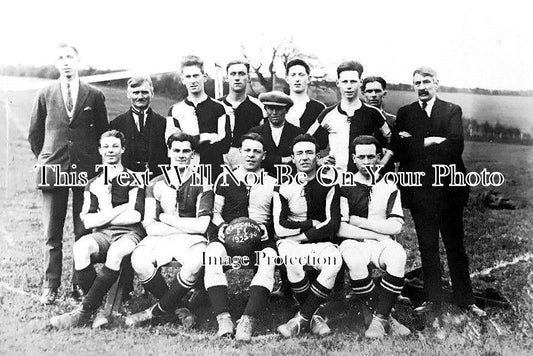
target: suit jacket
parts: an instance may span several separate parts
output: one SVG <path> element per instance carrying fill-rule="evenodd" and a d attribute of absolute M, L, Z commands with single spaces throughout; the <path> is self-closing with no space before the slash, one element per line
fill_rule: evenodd
<path fill-rule="evenodd" d="M 72 120 L 69 119 L 64 102 L 59 81 L 53 84 L 39 92 L 34 102 L 31 116 L 28 140 L 32 151 L 36 157 L 38 165 L 59 165 L 62 172 L 86 172 L 89 179 L 96 175 L 95 165 L 101 163 L 101 158 L 98 151 L 100 135 L 109 129 L 109 125 L 104 94 L 98 89 L 81 81 Z M 55 172 L 51 169 L 45 169 L 45 175 L 48 185 L 40 185 L 42 177 L 42 170 L 37 168 L 36 173 L 37 189 L 51 189 L 56 185 Z M 88 182 L 77 182 L 84 186 Z"/>
<path fill-rule="evenodd" d="M 426 176 L 422 177 L 422 187 L 402 187 L 402 199 L 405 205 L 411 208 L 422 208 L 428 204 L 436 204 L 441 203 L 466 205 L 469 191 L 468 187 L 449 187 L 449 176 L 442 180 L 444 187 L 434 187 L 435 173 L 434 164 L 455 165 L 457 172 L 465 173 L 466 169 L 462 157 L 464 146 L 462 119 L 462 110 L 458 105 L 440 100 L 436 98 L 430 117 L 422 109 L 418 101 L 403 107 L 399 109 L 392 137 L 393 150 L 399 159 L 400 165 L 399 172 L 424 172 Z M 445 141 L 440 144 L 424 147 L 424 138 L 432 136 L 446 137 Z M 409 132 L 413 137 L 403 139 L 398 136 L 401 131 Z"/>
<path fill-rule="evenodd" d="M 168 164 L 169 162 L 165 138 L 166 119 L 149 108 L 146 120 L 150 122 L 149 129 L 149 145 L 148 149 L 149 153 L 149 169 L 152 173 L 152 178 L 162 173 L 158 166 L 160 164 Z M 138 160 L 134 155 L 133 150 L 129 149 L 131 143 L 134 139 L 137 128 L 133 116 L 131 109 L 112 120 L 110 124 L 111 128 L 121 131 L 125 135 L 126 141 L 126 146 L 125 151 L 122 157 L 122 161 L 125 167 L 131 169 Z"/>
<path fill-rule="evenodd" d="M 262 166 L 269 174 L 275 177 L 276 175 L 276 170 L 274 165 L 278 164 L 282 164 L 282 157 L 290 156 L 292 152 L 290 150 L 290 145 L 293 139 L 300 134 L 306 133 L 302 129 L 293 125 L 288 122 L 285 122 L 280 139 L 279 145 L 276 145 L 272 137 L 270 124 L 268 121 L 262 125 L 253 128 L 249 131 L 260 134 L 264 138 L 265 142 L 266 156 Z"/>

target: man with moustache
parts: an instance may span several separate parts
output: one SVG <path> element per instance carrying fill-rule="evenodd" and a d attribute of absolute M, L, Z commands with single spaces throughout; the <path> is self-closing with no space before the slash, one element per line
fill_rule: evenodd
<path fill-rule="evenodd" d="M 420 67 L 413 71 L 413 84 L 418 100 L 399 109 L 396 124 L 392 138 L 392 143 L 400 163 L 399 169 L 403 172 L 425 172 L 421 187 L 401 187 L 404 204 L 410 209 L 415 225 L 418 238 L 424 276 L 424 289 L 426 301 L 414 311 L 419 314 L 435 313 L 439 315 L 443 298 L 442 293 L 439 246 L 439 232 L 442 237 L 446 251 L 455 300 L 458 306 L 465 309 L 478 316 L 486 316 L 486 313 L 475 305 L 469 272 L 468 259 L 464 246 L 463 210 L 468 201 L 469 186 L 450 186 L 449 179 L 444 181 L 442 186 L 434 186 L 434 164 L 455 165 L 458 172 L 467 173 L 462 158 L 464 145 L 462 119 L 462 111 L 459 106 L 439 99 L 436 95 L 439 83 L 436 71 L 428 67 Z"/>
<path fill-rule="evenodd" d="M 152 80 L 149 76 L 130 77 L 127 84 L 127 96 L 131 103 L 129 110 L 115 118 L 110 124 L 111 128 L 121 131 L 125 135 L 126 141 L 126 145 L 125 152 L 123 156 L 123 163 L 126 168 L 138 172 L 143 172 L 149 169 L 152 178 L 159 175 L 161 172 L 158 166 L 169 163 L 165 142 L 165 131 L 166 119 L 154 111 L 150 106 L 154 96 Z"/>
<path fill-rule="evenodd" d="M 252 129 L 249 131 L 260 134 L 264 139 L 264 146 L 266 153 L 266 157 L 262 166 L 269 175 L 276 177 L 276 169 L 275 165 L 282 164 L 291 164 L 292 159 L 290 149 L 290 144 L 293 139 L 300 134 L 305 133 L 302 129 L 286 121 L 286 115 L 293 103 L 292 99 L 287 95 L 279 91 L 273 91 L 260 94 L 259 99 L 265 107 L 267 113 L 268 121 L 263 124 Z"/>
<path fill-rule="evenodd" d="M 251 96 L 246 94 L 246 88 L 250 80 L 249 71 L 251 66 L 248 62 L 241 60 L 235 60 L 228 63 L 226 67 L 227 77 L 229 88 L 229 93 L 218 100 L 224 104 L 227 114 L 229 115 L 232 135 L 231 146 L 228 152 L 224 157 L 224 162 L 233 168 L 243 163 L 242 156 L 239 151 L 240 138 L 244 134 L 250 131 L 250 129 L 259 125 L 266 115 L 263 106 L 259 100 Z"/>
<path fill-rule="evenodd" d="M 42 191 L 43 203 L 43 219 L 45 246 L 45 253 L 43 293 L 39 300 L 42 304 L 51 304 L 55 302 L 61 281 L 62 267 L 62 251 L 63 229 L 67 210 L 69 193 L 72 189 L 72 210 L 75 242 L 87 232 L 79 216 L 82 208 L 84 186 L 67 186 L 54 180 L 56 172 L 49 166 L 58 165 L 61 172 L 72 172 L 79 175 L 84 173 L 89 180 L 96 174 L 95 165 L 100 163 L 100 157 L 98 153 L 98 141 L 101 134 L 108 130 L 109 126 L 104 95 L 100 90 L 81 81 L 78 74 L 79 56 L 76 48 L 67 44 L 60 44 L 56 49 L 56 60 L 55 65 L 61 75 L 58 81 L 39 92 L 34 102 L 30 122 L 28 139 L 32 151 L 37 159 L 37 166 L 46 166 L 45 170 L 37 169 L 37 188 Z M 72 296 L 77 298 L 80 294 L 75 275 L 72 281 Z M 44 178 L 47 184 L 40 184 Z"/>
<path fill-rule="evenodd" d="M 223 104 L 209 97 L 205 91 L 205 83 L 208 77 L 204 71 L 204 62 L 198 56 L 187 56 L 182 59 L 181 66 L 181 80 L 187 89 L 187 98 L 173 105 L 169 110 L 165 133 L 166 140 L 173 133 L 181 131 L 197 138 L 199 142 L 198 152 L 200 156 L 200 164 L 208 165 L 212 171 L 212 178 L 217 177 L 222 170 L 223 154 L 228 153 L 231 137 L 230 121 Z"/>

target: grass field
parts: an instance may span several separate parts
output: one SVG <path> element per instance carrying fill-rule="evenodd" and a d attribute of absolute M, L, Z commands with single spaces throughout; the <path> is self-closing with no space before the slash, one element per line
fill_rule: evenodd
<path fill-rule="evenodd" d="M 199 325 L 194 332 L 186 332 L 178 325 L 160 325 L 132 330 L 121 327 L 94 331 L 86 328 L 63 331 L 52 330 L 45 324 L 52 315 L 74 308 L 66 296 L 71 275 L 72 225 L 69 215 L 65 229 L 63 287 L 60 291 L 60 302 L 54 306 L 42 307 L 36 300 L 41 288 L 43 253 L 40 193 L 34 189 L 32 167 L 34 160 L 26 140 L 29 114 L 35 91 L 0 94 L 10 101 L 9 141 L 0 145 L 2 187 L 7 188 L 1 192 L 0 229 L 0 354 L 223 354 L 348 354 L 355 353 L 368 355 L 411 354 L 451 354 L 468 355 L 531 354 L 533 350 L 533 330 L 528 322 L 533 318 L 533 261 L 521 262 L 497 269 L 474 278 L 475 287 L 494 286 L 504 293 L 516 307 L 517 311 L 488 308 L 489 315 L 499 328 L 499 332 L 490 324 L 467 318 L 446 317 L 444 325 L 439 328 L 423 327 L 413 318 L 409 306 L 398 306 L 394 315 L 412 329 L 413 335 L 404 340 L 391 338 L 380 341 L 368 341 L 363 338 L 360 318 L 352 304 L 338 295 L 326 309 L 334 335 L 322 339 L 306 336 L 287 341 L 275 336 L 275 328 L 293 314 L 294 306 L 284 301 L 273 301 L 264 312 L 254 342 L 247 344 L 215 339 L 216 323 L 207 305 L 198 309 Z M 503 211 L 489 210 L 476 205 L 473 198 L 485 188 L 477 187 L 472 190 L 470 203 L 465 211 L 466 247 L 471 259 L 471 271 L 476 272 L 533 252 L 533 167 L 533 147 L 471 142 L 466 144 L 464 157 L 469 170 L 501 171 L 507 182 L 497 189 L 519 203 L 519 209 Z M 250 279 L 250 271 L 235 271 L 230 274 L 232 312 L 236 317 L 242 312 L 247 293 L 243 287 Z M 412 221 L 407 212 L 408 220 L 399 239 L 408 251 L 408 270 L 421 265 Z M 114 117 L 128 107 L 124 91 L 104 88 L 110 118 Z M 134 298 L 125 307 L 125 312 L 135 312 L 150 305 L 153 301 L 142 296 L 141 288 L 137 287 Z M 155 111 L 165 114 L 172 101 L 167 99 L 157 99 L 154 104 Z M 5 103 L 1 102 L 0 121 L 5 126 Z M 448 310 L 454 315 L 457 311 L 451 305 Z"/>

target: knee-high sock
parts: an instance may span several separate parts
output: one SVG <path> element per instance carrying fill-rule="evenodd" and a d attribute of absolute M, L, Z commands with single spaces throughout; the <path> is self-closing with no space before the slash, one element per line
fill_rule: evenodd
<path fill-rule="evenodd" d="M 379 296 L 378 304 L 376 309 L 376 313 L 386 318 L 389 316 L 391 310 L 394 305 L 397 298 L 401 293 L 404 283 L 404 277 L 396 277 L 389 274 L 385 273 L 382 277 L 380 285 Z"/>
<path fill-rule="evenodd" d="M 181 273 L 176 275 L 176 279 L 172 282 L 171 286 L 167 292 L 161 297 L 159 302 L 159 306 L 163 311 L 167 312 L 171 312 L 175 310 L 179 304 L 183 296 L 191 289 L 194 284 L 194 282 L 191 283 L 186 281 L 182 278 Z"/>
<path fill-rule="evenodd" d="M 375 285 L 370 275 L 364 278 L 355 280 L 350 279 L 350 285 L 352 290 L 357 296 L 361 301 L 368 305 L 371 309 L 375 309 L 376 297 L 376 290 Z"/>
<path fill-rule="evenodd" d="M 96 272 L 94 266 L 90 263 L 85 269 L 75 271 L 75 273 L 77 277 L 77 282 L 80 287 L 84 293 L 85 294 L 87 294 L 94 282 L 96 278 Z"/>
<path fill-rule="evenodd" d="M 100 306 L 105 295 L 110 290 L 112 286 L 119 276 L 119 271 L 110 270 L 107 266 L 103 266 L 100 273 L 89 290 L 82 303 L 83 310 L 92 312 L 96 310 Z"/>
<path fill-rule="evenodd" d="M 146 281 L 142 281 L 144 289 L 150 293 L 159 300 L 168 292 L 169 288 L 164 278 L 161 273 L 160 269 L 157 269 L 152 277 Z"/>
<path fill-rule="evenodd" d="M 269 289 L 265 287 L 256 285 L 252 285 L 250 288 L 249 297 L 246 307 L 243 314 L 257 318 L 261 312 L 265 309 L 270 293 Z"/>
<path fill-rule="evenodd" d="M 224 312 L 229 312 L 228 286 L 224 285 L 218 285 L 207 288 L 208 293 L 212 307 L 213 312 L 216 316 Z"/>
<path fill-rule="evenodd" d="M 300 305 L 303 305 L 308 296 L 310 285 L 309 279 L 306 274 L 305 276 L 301 281 L 294 283 L 290 282 L 291 289 L 294 295 L 294 296 Z"/>
<path fill-rule="evenodd" d="M 301 308 L 300 311 L 301 316 L 308 320 L 310 320 L 313 315 L 319 307 L 322 304 L 326 301 L 328 297 L 331 292 L 331 289 L 327 288 L 321 284 L 317 281 L 314 281 L 310 287 L 309 294 Z"/>

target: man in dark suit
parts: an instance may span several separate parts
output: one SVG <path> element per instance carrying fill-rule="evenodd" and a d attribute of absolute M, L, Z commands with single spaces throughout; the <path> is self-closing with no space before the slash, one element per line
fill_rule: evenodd
<path fill-rule="evenodd" d="M 259 134 L 264 138 L 265 142 L 266 157 L 263 163 L 263 167 L 269 175 L 276 177 L 276 164 L 290 164 L 292 160 L 291 156 L 290 145 L 293 139 L 300 134 L 305 132 L 301 129 L 293 125 L 286 121 L 286 115 L 293 103 L 292 99 L 287 95 L 279 91 L 272 91 L 260 94 L 259 99 L 263 104 L 267 113 L 268 121 L 264 124 L 251 129 L 250 132 L 254 132 Z"/>
<path fill-rule="evenodd" d="M 169 163 L 165 140 L 166 119 L 162 116 L 153 111 L 150 105 L 154 95 L 152 81 L 149 76 L 142 76 L 140 77 L 134 77 L 128 80 L 127 96 L 131 103 L 130 109 L 126 112 L 120 115 L 110 123 L 111 128 L 121 131 L 125 135 L 126 141 L 126 145 L 125 152 L 123 156 L 123 163 L 125 167 L 131 170 L 139 172 L 143 172 L 148 168 L 151 174 L 151 179 L 162 173 L 157 165 Z"/>
<path fill-rule="evenodd" d="M 450 186 L 448 181 L 441 186 L 434 186 L 434 164 L 456 165 L 456 171 L 465 173 L 466 169 L 461 156 L 464 148 L 461 108 L 457 105 L 443 101 L 436 97 L 438 86 L 437 74 L 432 68 L 420 67 L 413 72 L 414 89 L 418 97 L 418 101 L 399 109 L 392 139 L 394 152 L 398 152 L 401 172 L 424 172 L 420 186 L 402 187 L 402 199 L 411 212 L 417 233 L 424 275 L 424 289 L 427 299 L 422 305 L 415 309 L 415 313 L 439 312 L 442 300 L 442 292 L 439 247 L 439 233 L 441 234 L 446 250 L 456 304 L 478 316 L 485 316 L 485 312 L 475 305 L 469 273 L 468 260 L 464 247 L 463 209 L 468 200 L 468 186 Z"/>
<path fill-rule="evenodd" d="M 79 216 L 82 209 L 84 186 L 95 174 L 95 165 L 101 163 L 98 151 L 98 141 L 101 134 L 109 129 L 104 94 L 98 89 L 80 81 L 78 74 L 79 59 L 77 49 L 69 45 L 63 44 L 56 49 L 56 67 L 61 75 L 57 82 L 39 92 L 32 109 L 28 139 L 32 150 L 37 159 L 37 188 L 42 190 L 43 200 L 43 222 L 46 245 L 45 252 L 45 264 L 44 289 L 40 301 L 45 304 L 54 303 L 61 282 L 62 264 L 62 245 L 63 229 L 68 202 L 69 192 L 72 188 L 73 198 L 72 203 L 75 241 L 86 232 Z M 76 176 L 75 180 L 55 179 L 60 173 L 68 173 L 69 177 Z M 76 291 L 76 283 L 73 278 L 73 290 Z"/>

